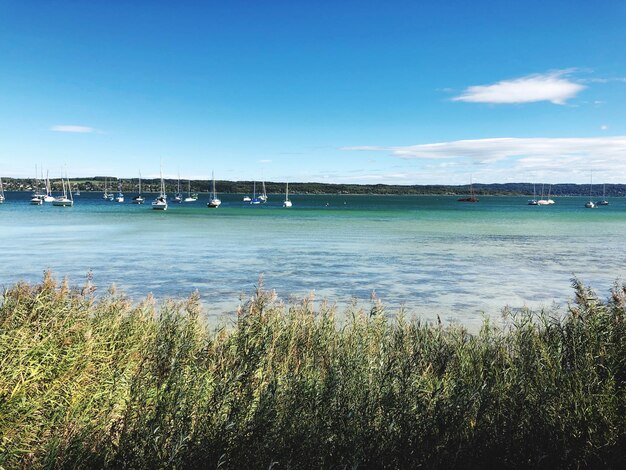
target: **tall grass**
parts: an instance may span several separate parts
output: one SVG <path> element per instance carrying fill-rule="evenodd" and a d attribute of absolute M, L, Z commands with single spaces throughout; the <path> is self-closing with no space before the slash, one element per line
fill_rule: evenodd
<path fill-rule="evenodd" d="M 575 281 L 575 300 L 566 312 L 511 313 L 504 328 L 485 321 L 479 333 L 470 334 L 460 326 L 434 325 L 400 316 L 390 321 L 378 302 L 367 312 L 353 308 L 337 319 L 334 309 L 324 304 L 315 310 L 308 299 L 286 308 L 277 302 L 274 294 L 259 288 L 252 299 L 240 308 L 233 325 L 216 329 L 205 324 L 197 297 L 158 305 L 149 298 L 137 305 L 113 291 L 96 299 L 89 287 L 73 289 L 47 275 L 40 285 L 17 284 L 4 292 L 0 307 L 0 467 L 229 468 L 345 468 L 622 467 L 626 462 L 626 287 L 616 285 L 611 298 L 601 302 L 594 293 Z"/>

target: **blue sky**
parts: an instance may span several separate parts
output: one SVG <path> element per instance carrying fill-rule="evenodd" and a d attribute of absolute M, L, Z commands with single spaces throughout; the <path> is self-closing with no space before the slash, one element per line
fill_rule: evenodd
<path fill-rule="evenodd" d="M 595 181 L 626 182 L 626 3 L 622 1 L 425 2 L 407 1 L 225 1 L 0 1 L 0 175 L 31 176 L 37 163 L 55 174 L 67 167 L 70 176 L 106 175 L 128 177 L 158 175 L 160 160 L 168 176 L 208 178 L 213 169 L 218 179 L 409 184 L 464 184 L 470 179 L 483 182 L 537 181 L 586 183 L 593 168 Z"/>

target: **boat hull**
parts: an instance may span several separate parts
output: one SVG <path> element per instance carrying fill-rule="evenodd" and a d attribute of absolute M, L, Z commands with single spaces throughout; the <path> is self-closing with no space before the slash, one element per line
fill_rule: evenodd
<path fill-rule="evenodd" d="M 60 200 L 54 200 L 52 203 L 53 206 L 62 207 L 72 207 L 73 205 L 73 201 L 68 199 L 62 199 Z"/>

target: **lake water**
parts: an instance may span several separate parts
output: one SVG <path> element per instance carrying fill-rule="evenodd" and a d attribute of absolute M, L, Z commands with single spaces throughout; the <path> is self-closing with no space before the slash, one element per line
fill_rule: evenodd
<path fill-rule="evenodd" d="M 164 213 L 150 209 L 151 195 L 142 206 L 104 201 L 99 193 L 80 195 L 72 208 L 29 205 L 30 193 L 8 193 L 6 203 L 0 206 L 0 285 L 8 286 L 19 280 L 40 281 L 44 270 L 51 270 L 58 276 L 68 276 L 72 284 L 81 285 L 89 271 L 101 292 L 114 282 L 122 291 L 137 299 L 151 292 L 158 298 L 186 296 L 198 289 L 209 316 L 233 313 L 241 298 L 251 295 L 262 272 L 266 287 L 275 289 L 284 301 L 314 293 L 317 301 L 325 299 L 344 307 L 355 298 L 367 309 L 373 290 L 391 313 L 400 307 L 431 320 L 437 314 L 445 321 L 457 321 L 471 326 L 479 323 L 484 313 L 497 318 L 502 307 L 549 306 L 554 302 L 564 304 L 572 297 L 571 279 L 574 275 L 606 297 L 614 281 L 626 276 L 626 200 L 612 199 L 609 206 L 585 210 L 585 198 L 559 198 L 553 206 L 528 206 L 524 197 L 482 197 L 479 203 L 459 203 L 456 197 L 396 196 L 292 195 L 293 209 L 282 209 L 282 195 L 271 195 L 267 205 L 254 206 L 241 202 L 242 195 L 221 195 L 222 206 L 216 210 L 206 208 L 208 196 L 202 194 L 197 203 L 173 204 Z"/>

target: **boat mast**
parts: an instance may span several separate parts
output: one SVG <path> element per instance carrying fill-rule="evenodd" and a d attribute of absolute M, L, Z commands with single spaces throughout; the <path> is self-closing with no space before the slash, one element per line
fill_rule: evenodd
<path fill-rule="evenodd" d="M 73 203 L 73 197 L 70 184 L 68 175 L 66 170 L 67 188 L 69 194 L 69 198 Z"/>

